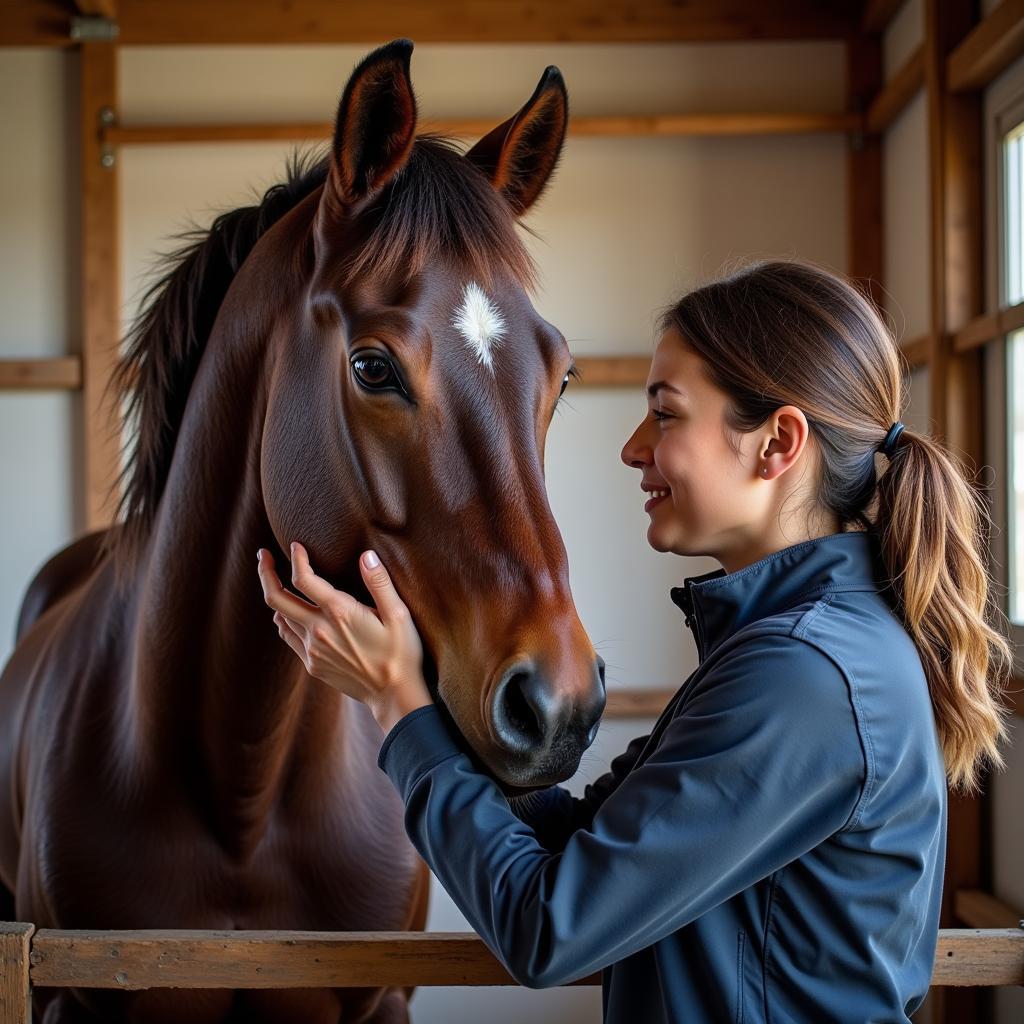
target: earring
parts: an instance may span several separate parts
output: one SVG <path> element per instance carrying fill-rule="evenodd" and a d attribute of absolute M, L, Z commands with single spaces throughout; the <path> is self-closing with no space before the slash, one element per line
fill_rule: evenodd
<path fill-rule="evenodd" d="M 768 472 L 768 468 L 763 466 L 762 471 L 762 475 L 767 476 Z"/>

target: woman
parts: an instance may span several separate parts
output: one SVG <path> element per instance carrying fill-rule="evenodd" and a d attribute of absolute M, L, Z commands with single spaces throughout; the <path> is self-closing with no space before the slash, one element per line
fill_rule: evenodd
<path fill-rule="evenodd" d="M 301 546 L 293 545 L 293 581 L 312 604 L 285 591 L 262 550 L 259 573 L 279 630 L 313 675 L 370 706 L 386 735 L 378 760 L 404 799 L 409 837 L 470 922 L 518 981 L 532 987 L 560 985 L 603 968 L 604 1019 L 619 1022 L 906 1020 L 923 1001 L 933 969 L 943 875 L 947 787 L 975 791 L 986 762 L 1000 767 L 1004 721 L 998 693 L 1010 664 L 1009 643 L 987 621 L 984 510 L 950 453 L 898 422 L 903 380 L 899 350 L 871 304 L 842 279 L 811 264 L 764 262 L 688 294 L 666 313 L 648 379 L 648 412 L 621 453 L 650 493 L 648 541 L 658 551 L 715 557 L 724 568 L 686 581 L 671 592 L 695 635 L 700 661 L 648 736 L 634 741 L 580 800 L 553 786 L 512 807 L 489 777 L 477 772 L 444 725 L 422 679 L 420 640 L 406 608 L 372 551 L 360 560 L 376 613 L 316 577 Z"/>

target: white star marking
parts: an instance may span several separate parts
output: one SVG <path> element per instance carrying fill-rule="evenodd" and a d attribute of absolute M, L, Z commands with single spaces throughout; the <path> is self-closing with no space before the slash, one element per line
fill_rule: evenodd
<path fill-rule="evenodd" d="M 462 304 L 453 317 L 453 325 L 459 330 L 469 347 L 476 355 L 479 362 L 493 372 L 492 348 L 503 338 L 506 328 L 504 319 L 499 311 L 482 290 L 478 284 L 471 282 L 464 287 Z"/>

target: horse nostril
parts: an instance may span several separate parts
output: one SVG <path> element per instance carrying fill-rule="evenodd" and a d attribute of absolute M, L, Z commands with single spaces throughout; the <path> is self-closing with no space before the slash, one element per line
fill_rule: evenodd
<path fill-rule="evenodd" d="M 532 753 L 546 746 L 554 735 L 565 723 L 566 715 L 572 711 L 553 691 L 548 681 L 530 665 L 518 665 L 509 670 L 499 686 L 493 709 L 493 718 L 496 735 L 503 745 L 518 753 Z"/>

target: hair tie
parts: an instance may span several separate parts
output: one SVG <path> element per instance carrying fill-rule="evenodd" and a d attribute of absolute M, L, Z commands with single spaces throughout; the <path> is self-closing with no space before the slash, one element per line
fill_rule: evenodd
<path fill-rule="evenodd" d="M 879 447 L 878 450 L 888 458 L 892 457 L 898 439 L 905 428 L 902 422 L 896 421 L 890 428 L 885 438 Z"/>

